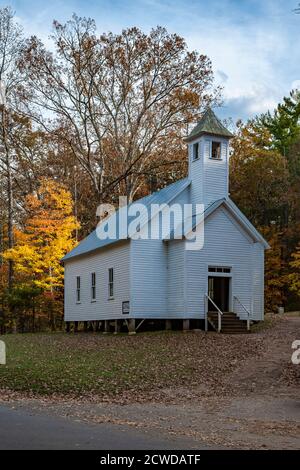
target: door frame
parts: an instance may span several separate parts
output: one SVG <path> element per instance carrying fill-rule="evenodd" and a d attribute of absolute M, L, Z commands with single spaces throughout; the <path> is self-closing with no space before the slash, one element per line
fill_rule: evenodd
<path fill-rule="evenodd" d="M 209 291 L 209 277 L 225 277 L 229 278 L 229 289 L 228 308 L 230 312 L 233 312 L 233 265 L 226 264 L 220 263 L 207 263 L 206 268 L 206 283 L 207 295 Z M 219 272 L 210 272 L 208 269 L 212 267 L 227 268 L 231 269 L 229 273 Z"/>

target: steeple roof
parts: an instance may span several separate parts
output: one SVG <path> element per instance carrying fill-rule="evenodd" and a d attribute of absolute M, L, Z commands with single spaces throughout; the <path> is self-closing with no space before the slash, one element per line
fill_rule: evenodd
<path fill-rule="evenodd" d="M 202 135 L 206 134 L 224 137 L 228 138 L 232 138 L 233 134 L 228 131 L 210 108 L 208 108 L 198 123 L 194 128 L 186 139 L 187 143 Z"/>

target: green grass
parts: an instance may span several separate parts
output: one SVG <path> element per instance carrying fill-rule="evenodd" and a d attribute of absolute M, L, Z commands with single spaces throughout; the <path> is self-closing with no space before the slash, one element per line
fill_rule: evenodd
<path fill-rule="evenodd" d="M 60 394 L 77 396 L 93 393 L 103 397 L 114 396 L 124 393 L 131 393 L 137 396 L 141 393 L 179 385 L 193 386 L 203 382 L 211 381 L 220 374 L 225 374 L 232 368 L 233 360 L 252 354 L 246 337 L 230 338 L 224 335 L 197 333 L 184 334 L 180 332 L 162 332 L 158 334 L 141 333 L 134 336 L 123 335 L 81 334 L 76 335 L 60 333 L 4 335 L 0 338 L 6 342 L 7 352 L 7 366 L 0 366 L 0 389 L 42 395 Z"/>

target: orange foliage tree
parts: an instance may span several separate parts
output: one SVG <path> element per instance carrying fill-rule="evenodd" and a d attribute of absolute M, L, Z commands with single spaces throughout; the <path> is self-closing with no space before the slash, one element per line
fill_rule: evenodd
<path fill-rule="evenodd" d="M 272 249 L 266 251 L 265 274 L 265 306 L 267 310 L 275 310 L 277 306 L 282 305 L 285 297 L 286 278 L 288 263 L 283 256 L 285 248 L 286 229 L 285 224 L 286 210 L 289 200 L 289 173 L 286 160 L 279 151 L 271 147 L 271 135 L 267 129 L 257 125 L 257 121 L 250 121 L 245 125 L 239 125 L 237 134 L 232 143 L 233 152 L 230 161 L 230 192 L 233 199 L 252 222 L 264 235 Z"/>
<path fill-rule="evenodd" d="M 3 258 L 14 262 L 17 283 L 16 288 L 28 289 L 29 286 L 40 291 L 43 295 L 44 302 L 49 308 L 49 318 L 51 326 L 54 327 L 55 320 L 53 310 L 53 302 L 61 299 L 62 293 L 64 269 L 60 259 L 75 246 L 75 241 L 73 234 L 79 224 L 73 214 L 73 204 L 70 192 L 62 185 L 54 180 L 44 178 L 40 180 L 40 184 L 37 192 L 27 196 L 25 203 L 26 216 L 22 227 L 15 230 L 15 246 L 3 252 Z"/>

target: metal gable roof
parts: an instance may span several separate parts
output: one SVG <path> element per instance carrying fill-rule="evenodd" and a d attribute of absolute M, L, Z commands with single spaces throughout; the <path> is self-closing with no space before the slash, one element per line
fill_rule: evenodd
<path fill-rule="evenodd" d="M 222 198 L 215 201 L 204 209 L 204 220 L 211 214 L 221 206 L 224 205 L 243 227 L 251 237 L 253 239 L 258 242 L 262 243 L 266 250 L 270 248 L 270 245 L 268 243 L 256 229 L 253 225 L 247 218 L 239 209 L 230 198 Z M 180 234 L 178 230 L 173 230 L 170 235 L 170 237 L 165 239 L 165 241 L 171 240 L 175 238 Z M 191 225 L 190 223 L 191 230 L 194 230 L 196 226 L 196 216 L 194 216 Z"/>
<path fill-rule="evenodd" d="M 148 210 L 152 204 L 161 204 L 170 202 L 186 188 L 190 185 L 190 180 L 187 177 L 174 183 L 160 190 L 133 202 L 135 203 L 144 204 Z M 80 242 L 75 248 L 65 255 L 62 261 L 66 261 L 78 256 L 86 254 L 105 247 L 121 240 L 119 237 L 118 217 L 116 217 L 116 229 L 117 235 L 116 239 L 107 239 L 103 240 L 98 238 L 95 230 Z"/>
<path fill-rule="evenodd" d="M 213 111 L 209 108 L 204 114 L 198 123 L 193 129 L 189 135 L 185 140 L 187 142 L 191 141 L 204 134 L 219 136 L 228 138 L 232 138 L 233 134 L 228 131 L 217 117 Z"/>

